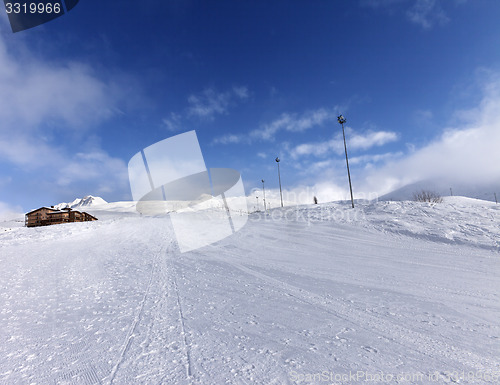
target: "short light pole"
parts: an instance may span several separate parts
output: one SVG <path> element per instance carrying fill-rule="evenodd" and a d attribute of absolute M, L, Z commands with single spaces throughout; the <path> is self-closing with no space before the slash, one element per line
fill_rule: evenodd
<path fill-rule="evenodd" d="M 266 206 L 265 191 L 265 184 L 264 186 L 265 181 L 263 179 L 261 180 L 263 187 L 263 197 L 264 207 L 264 211 L 266 211 Z"/>
<path fill-rule="evenodd" d="M 279 184 L 280 190 L 281 206 L 282 208 L 283 206 L 282 189 L 281 187 L 280 170 L 279 164 L 280 160 L 279 157 L 276 157 L 275 161 L 277 162 L 278 168 Z"/>
<path fill-rule="evenodd" d="M 256 205 L 257 209 L 256 211 L 261 211 L 259 209 L 259 205 L 258 196 L 256 196 L 257 202 L 257 207 Z"/>
<path fill-rule="evenodd" d="M 346 143 L 344 127 L 344 122 L 345 124 L 346 120 L 342 115 L 338 115 L 338 123 L 342 125 L 343 136 L 345 151 L 346 161 L 348 176 L 350 191 L 351 198 L 352 208 L 354 208 L 354 204 L 353 197 L 351 179 L 350 174 L 348 161 L 348 157 Z"/>

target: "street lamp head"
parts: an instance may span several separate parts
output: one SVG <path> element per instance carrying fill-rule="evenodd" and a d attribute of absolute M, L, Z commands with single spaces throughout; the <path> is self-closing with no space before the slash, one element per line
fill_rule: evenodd
<path fill-rule="evenodd" d="M 264 183 L 265 182 L 264 179 L 261 179 L 261 182 Z"/>
<path fill-rule="evenodd" d="M 339 115 L 337 119 L 338 119 L 338 123 L 342 124 L 346 123 L 346 119 L 342 116 L 344 115 Z"/>
<path fill-rule="evenodd" d="M 280 161 L 279 157 L 276 157 L 275 161 L 279 163 Z"/>

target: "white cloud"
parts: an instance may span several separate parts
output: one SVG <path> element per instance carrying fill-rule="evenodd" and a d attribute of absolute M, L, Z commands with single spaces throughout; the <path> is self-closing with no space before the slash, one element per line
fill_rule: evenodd
<path fill-rule="evenodd" d="M 300 115 L 288 113 L 284 113 L 277 119 L 268 124 L 264 124 L 261 128 L 254 130 L 250 133 L 250 137 L 254 139 L 269 140 L 273 140 L 276 133 L 280 131 L 301 132 L 317 126 L 321 126 L 330 121 L 334 121 L 338 114 L 339 108 L 337 107 L 331 109 L 319 108 L 319 109 L 306 112 Z"/>
<path fill-rule="evenodd" d="M 234 88 L 233 86 L 233 91 L 236 96 L 241 99 L 247 99 L 249 96 L 249 91 L 247 87 L 241 86 L 235 86 Z"/>
<path fill-rule="evenodd" d="M 354 150 L 359 149 L 365 150 L 375 146 L 381 146 L 388 143 L 396 141 L 398 139 L 398 135 L 396 133 L 387 131 L 378 131 L 374 132 L 370 132 L 363 134 L 355 134 L 350 138 L 348 139 L 349 147 Z"/>
<path fill-rule="evenodd" d="M 222 92 L 218 92 L 212 88 L 208 88 L 198 94 L 193 94 L 188 97 L 188 115 L 204 119 L 210 120 L 214 119 L 215 115 L 222 115 L 228 113 L 228 109 L 238 101 L 246 100 L 249 96 L 249 92 L 247 88 L 243 86 L 235 86 L 230 91 Z"/>
<path fill-rule="evenodd" d="M 311 164 L 307 166 L 308 167 L 302 170 L 302 174 L 304 174 L 322 172 L 335 166 L 336 161 L 335 163 L 332 159 L 328 159 L 326 160 L 318 161 Z"/>
<path fill-rule="evenodd" d="M 449 18 L 441 6 L 441 0 L 360 0 L 361 6 L 367 6 L 376 9 L 384 9 L 390 11 L 392 14 L 395 9 L 397 11 L 406 8 L 406 18 L 411 22 L 420 26 L 425 29 L 430 29 L 436 25 L 443 25 L 449 22 Z M 465 0 L 451 0 L 457 3 L 463 3 Z"/>
<path fill-rule="evenodd" d="M 404 154 L 401 152 L 392 153 L 394 152 L 387 152 L 389 153 L 377 154 L 371 154 L 352 157 L 349 159 L 349 163 L 353 165 L 362 164 L 367 168 L 372 167 L 374 163 L 383 162 L 393 160 L 402 156 Z"/>
<path fill-rule="evenodd" d="M 24 210 L 19 206 L 11 206 L 10 204 L 3 202 L 0 201 L 0 221 L 4 221 L 22 218 L 24 218 Z"/>
<path fill-rule="evenodd" d="M 434 114 L 431 110 L 425 109 L 418 109 L 413 112 L 412 117 L 413 121 L 418 125 L 421 126 L 428 125 L 433 123 Z"/>
<path fill-rule="evenodd" d="M 39 126 L 43 122 L 51 122 L 62 127 L 66 130 L 70 128 L 82 129 L 93 123 L 103 120 L 111 115 L 116 106 L 117 97 L 113 88 L 96 77 L 90 67 L 81 63 L 72 62 L 47 64 L 36 59 L 24 56 L 22 60 L 18 60 L 12 55 L 4 41 L 0 37 L 0 132 L 11 131 L 13 127 L 22 127 L 26 129 Z"/>
<path fill-rule="evenodd" d="M 332 152 L 338 155 L 344 153 L 343 140 L 342 135 L 337 134 L 335 138 L 327 141 L 304 143 L 298 145 L 292 148 L 289 155 L 294 159 L 297 159 L 303 156 L 311 156 L 320 157 Z M 377 146 L 381 146 L 390 142 L 396 141 L 398 137 L 397 133 L 386 131 L 369 131 L 365 133 L 354 133 L 352 130 L 348 129 L 349 132 L 354 134 L 347 137 L 348 150 L 366 150 Z"/>
<path fill-rule="evenodd" d="M 58 158 L 60 149 L 55 145 L 51 146 L 42 138 L 33 138 L 23 133 L 14 132 L 10 135 L 0 135 L 0 159 L 14 164 L 25 171 L 30 171 L 44 166 L 48 164 L 55 167 L 59 163 L 53 159 Z"/>
<path fill-rule="evenodd" d="M 257 140 L 273 141 L 275 136 L 279 131 L 300 132 L 310 129 L 314 127 L 321 126 L 328 122 L 336 119 L 337 115 L 338 107 L 333 108 L 335 109 L 330 110 L 322 108 L 306 112 L 302 114 L 290 113 L 282 113 L 280 117 L 269 123 L 263 125 L 258 129 L 253 130 L 247 135 L 240 135 L 228 134 L 217 138 L 211 143 L 224 144 L 231 144 L 245 142 L 250 143 Z"/>
<path fill-rule="evenodd" d="M 70 161 L 59 170 L 58 175 L 58 183 L 63 186 L 71 184 L 77 181 L 90 181 L 98 179 L 103 179 L 113 183 L 117 180 L 125 181 L 128 180 L 128 171 L 126 163 L 120 159 L 112 157 L 104 151 L 100 149 L 94 149 L 89 152 L 75 154 Z"/>
<path fill-rule="evenodd" d="M 418 24 L 425 29 L 429 29 L 436 24 L 442 25 L 450 21 L 449 19 L 439 4 L 438 0 L 417 0 L 413 6 L 407 11 L 407 15 L 410 21 L 416 24 Z"/>
<path fill-rule="evenodd" d="M 378 191 L 382 194 L 410 183 L 422 180 L 435 179 L 460 182 L 471 184 L 485 184 L 500 180 L 500 152 L 498 148 L 500 141 L 500 76 L 490 73 L 482 85 L 483 98 L 477 107 L 467 110 L 457 111 L 453 118 L 456 123 L 453 127 L 447 128 L 436 140 L 422 148 L 413 150 L 405 157 L 389 162 L 376 170 L 372 170 L 365 177 L 364 190 Z"/>
<path fill-rule="evenodd" d="M 91 194 L 101 187 L 106 186 L 116 192 L 127 188 L 123 172 L 126 168 L 124 162 L 107 154 L 100 146 L 92 142 L 92 131 L 96 125 L 103 122 L 117 112 L 119 103 L 126 99 L 126 93 L 114 84 L 112 80 L 104 80 L 98 77 L 88 65 L 74 61 L 52 60 L 47 62 L 30 54 L 29 47 L 24 46 L 23 40 L 16 40 L 16 47 L 0 34 L 0 163 L 3 178 L 9 178 L 15 164 L 17 186 L 9 185 L 9 191 L 15 191 L 19 184 L 28 184 L 53 189 L 51 194 L 55 195 L 66 189 L 85 189 Z M 4 26 L 0 24 L 2 31 Z"/>
<path fill-rule="evenodd" d="M 181 117 L 180 115 L 173 112 L 171 112 L 169 118 L 164 118 L 162 121 L 163 125 L 170 131 L 176 131 L 180 128 L 181 122 Z"/>
<path fill-rule="evenodd" d="M 84 190 L 88 194 L 107 194 L 119 191 L 129 191 L 128 173 L 127 164 L 121 159 L 115 158 L 98 148 L 96 148 L 84 153 L 78 153 L 71 157 L 64 166 L 58 170 L 56 182 L 61 189 L 65 189 L 69 191 L 74 191 L 75 197 Z"/>
<path fill-rule="evenodd" d="M 246 139 L 243 135 L 229 134 L 228 134 L 215 138 L 212 142 L 212 144 L 233 144 L 240 143 L 247 140 Z"/>
<path fill-rule="evenodd" d="M 407 153 L 364 154 L 350 158 L 350 165 L 365 165 L 351 168 L 354 198 L 374 198 L 411 183 L 426 180 L 435 180 L 472 186 L 481 185 L 490 185 L 500 180 L 500 153 L 498 149 L 500 142 L 500 74 L 483 71 L 483 78 L 472 94 L 478 93 L 483 95 L 481 102 L 474 108 L 456 111 L 450 119 L 455 123 L 442 131 L 441 135 L 432 142 L 420 148 L 410 145 Z M 311 180 L 308 187 L 304 186 L 293 189 L 297 194 L 303 191 L 307 193 L 313 191 L 321 201 L 347 198 L 349 193 L 344 161 L 332 159 L 321 159 L 321 155 L 326 155 L 330 151 L 335 151 L 334 141 L 323 143 L 309 143 L 296 146 L 289 151 L 291 155 L 295 154 L 296 158 L 308 155 L 317 156 L 320 160 L 313 162 L 302 161 L 297 167 L 301 175 L 308 176 L 317 175 L 316 180 Z M 393 135 L 377 135 L 373 132 L 356 141 L 359 148 L 394 139 Z M 310 202 L 310 193 L 302 203 Z"/>
<path fill-rule="evenodd" d="M 331 151 L 338 153 L 342 147 L 341 148 L 341 143 L 337 140 L 329 140 L 329 141 L 310 143 L 303 143 L 296 146 L 291 150 L 290 154 L 291 158 L 296 159 L 302 156 L 307 156 L 312 155 L 318 157 L 325 155 Z"/>
<path fill-rule="evenodd" d="M 49 63 L 29 54 L 29 49 L 21 44 L 16 39 L 17 46 L 7 43 L 0 33 L 0 133 L 25 132 L 38 129 L 43 123 L 45 132 L 49 129 L 67 132 L 68 129 L 87 130 L 95 124 L 99 123 L 113 115 L 118 109 L 119 100 L 124 99 L 123 92 L 110 81 L 106 82 L 98 77 L 89 65 L 73 61 L 61 61 L 53 60 Z"/>
<path fill-rule="evenodd" d="M 106 192 L 128 191 L 128 181 L 127 166 L 123 160 L 111 156 L 97 146 L 89 144 L 84 144 L 85 152 L 72 153 L 73 146 L 67 147 L 30 138 L 16 135 L 8 141 L 0 137 L 0 160 L 5 160 L 17 165 L 18 169 L 30 175 L 33 182 L 40 181 L 51 183 L 59 189 L 67 189 L 77 192 L 79 188 L 94 194 L 105 187 Z"/>

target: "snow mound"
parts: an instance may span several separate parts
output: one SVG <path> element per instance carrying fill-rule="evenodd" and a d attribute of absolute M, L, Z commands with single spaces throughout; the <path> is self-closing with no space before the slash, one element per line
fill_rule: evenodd
<path fill-rule="evenodd" d="M 311 224 L 322 222 L 326 225 L 334 225 L 341 224 L 363 228 L 374 232 L 421 239 L 433 242 L 466 245 L 488 249 L 496 251 L 500 250 L 500 205 L 490 201 L 458 196 L 443 197 L 443 202 L 438 204 L 407 201 L 356 202 L 356 208 L 352 209 L 349 202 L 333 202 L 315 205 L 311 204 L 306 205 L 278 207 L 265 211 L 253 212 L 249 201 L 248 203 L 250 220 L 262 219 L 267 222 L 285 222 L 296 221 Z M 109 219 L 121 217 L 139 216 L 136 210 L 136 202 L 132 201 L 106 203 L 102 204 L 92 203 L 88 206 L 79 206 L 100 219 Z M 198 207 L 200 209 L 209 209 L 213 201 L 208 201 Z"/>
<path fill-rule="evenodd" d="M 488 249 L 496 251 L 500 250 L 500 204 L 472 198 L 454 196 L 444 198 L 442 203 L 435 204 L 410 201 L 382 201 L 370 203 L 357 203 L 355 209 L 350 208 L 350 203 L 332 203 L 316 205 L 301 206 L 297 208 L 297 218 L 311 222 L 331 222 L 348 224 L 378 232 L 442 243 L 466 245 Z M 296 216 L 288 214 L 288 218 Z"/>
<path fill-rule="evenodd" d="M 394 200 L 398 201 L 409 200 L 413 200 L 413 194 L 422 190 L 434 192 L 443 197 L 451 196 L 468 197 L 495 202 L 495 194 L 497 195 L 497 199 L 500 198 L 500 182 L 482 183 L 474 184 L 455 181 L 430 179 L 409 184 L 386 194 L 380 197 L 379 200 Z"/>

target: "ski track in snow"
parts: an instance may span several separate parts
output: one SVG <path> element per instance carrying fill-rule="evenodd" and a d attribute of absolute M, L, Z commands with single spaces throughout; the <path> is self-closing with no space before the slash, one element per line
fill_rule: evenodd
<path fill-rule="evenodd" d="M 311 220 L 307 224 L 290 217 L 270 220 L 270 215 L 253 215 L 244 229 L 219 243 L 179 255 L 168 218 L 139 218 L 130 213 L 102 213 L 103 220 L 92 223 L 62 225 L 35 229 L 15 228 L 0 234 L 1 291 L 0 346 L 0 384 L 183 384 L 363 384 L 367 383 L 416 384 L 440 384 L 456 382 L 450 373 L 463 371 L 481 374 L 497 374 L 500 366 L 499 226 L 500 212 L 496 206 L 481 207 L 481 213 L 467 220 L 478 207 L 459 200 L 439 206 L 386 202 L 365 206 L 331 220 L 332 208 L 302 207 L 297 210 Z M 341 374 L 360 371 L 368 373 L 406 373 L 421 376 L 417 382 L 400 379 L 383 382 L 359 380 L 303 381 L 296 376 L 325 371 Z M 497 384 L 495 380 L 477 377 L 458 381 L 464 384 Z M 442 220 L 443 213 L 450 216 L 449 224 Z"/>
<path fill-rule="evenodd" d="M 188 341 L 187 343 L 186 330 L 180 296 L 178 287 L 174 271 L 174 266 L 171 270 L 172 274 L 172 280 L 175 290 L 175 295 L 176 295 L 179 319 L 183 344 L 184 349 L 186 357 L 186 364 L 185 362 L 186 370 L 186 376 L 190 379 L 192 375 L 192 370 L 191 366 L 192 366 L 190 355 Z"/>
<path fill-rule="evenodd" d="M 131 325 L 128 333 L 126 337 L 125 342 L 118 361 L 113 368 L 110 378 L 109 384 L 112 385 L 120 365 L 124 360 L 125 356 L 127 353 L 134 337 L 135 332 L 138 324 L 141 320 L 141 318 L 146 300 L 147 299 L 152 285 L 155 268 L 157 264 L 157 259 L 162 255 L 161 251 L 157 257 L 156 255 L 155 261 L 151 269 L 151 273 L 147 287 L 143 297 L 139 305 L 139 308 L 135 317 Z"/>

